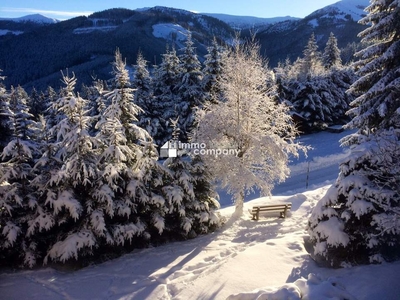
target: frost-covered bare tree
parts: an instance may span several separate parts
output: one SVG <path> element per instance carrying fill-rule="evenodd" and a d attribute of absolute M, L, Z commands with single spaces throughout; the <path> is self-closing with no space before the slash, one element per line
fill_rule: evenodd
<path fill-rule="evenodd" d="M 214 176 L 233 197 L 236 204 L 235 215 L 240 216 L 243 211 L 244 195 L 256 189 L 260 189 L 263 194 L 269 194 L 275 183 L 286 179 L 289 173 L 288 163 L 290 155 L 296 156 L 299 150 L 306 149 L 294 141 L 297 132 L 289 114 L 288 107 L 283 104 L 278 104 L 268 96 L 268 91 L 271 87 L 266 85 L 273 73 L 266 67 L 266 61 L 259 55 L 259 45 L 253 42 L 243 44 L 237 40 L 233 49 L 225 58 L 220 84 L 225 99 L 218 104 L 212 104 L 198 114 L 199 125 L 193 137 L 197 142 L 206 144 L 208 148 L 230 149 L 235 151 L 236 155 L 205 155 L 204 160 L 210 166 Z"/>

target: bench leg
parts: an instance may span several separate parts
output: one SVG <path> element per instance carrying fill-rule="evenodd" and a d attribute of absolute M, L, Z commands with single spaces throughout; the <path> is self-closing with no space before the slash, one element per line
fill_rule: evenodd
<path fill-rule="evenodd" d="M 286 205 L 283 212 L 281 212 L 281 218 L 285 218 L 286 217 L 287 207 Z"/>

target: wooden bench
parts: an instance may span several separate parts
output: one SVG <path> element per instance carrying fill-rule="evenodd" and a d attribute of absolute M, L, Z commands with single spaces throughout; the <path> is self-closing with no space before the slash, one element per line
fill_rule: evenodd
<path fill-rule="evenodd" d="M 250 214 L 253 216 L 252 220 L 259 220 L 259 216 L 260 212 L 268 212 L 272 213 L 275 212 L 279 212 L 281 218 L 285 218 L 286 216 L 286 212 L 291 209 L 292 204 L 291 203 L 287 203 L 285 204 L 263 205 L 264 206 L 255 206 L 251 209 L 249 209 Z"/>

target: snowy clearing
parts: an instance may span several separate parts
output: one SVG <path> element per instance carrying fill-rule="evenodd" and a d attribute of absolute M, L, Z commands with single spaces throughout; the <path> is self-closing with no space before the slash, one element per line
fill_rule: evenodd
<path fill-rule="evenodd" d="M 178 41 L 185 41 L 188 33 L 188 30 L 185 29 L 181 26 L 177 24 L 167 23 L 159 23 L 161 24 L 156 24 L 152 26 L 153 28 L 153 35 L 158 38 L 170 39 L 174 39 Z"/>
<path fill-rule="evenodd" d="M 15 31 L 4 29 L 0 29 L 0 36 L 6 35 L 8 34 L 19 35 L 23 33 L 23 31 Z"/>
<path fill-rule="evenodd" d="M 318 267 L 306 251 L 304 241 L 308 236 L 305 229 L 312 209 L 329 187 L 315 176 L 309 183 L 315 187 L 309 191 L 299 187 L 295 193 L 252 200 L 245 203 L 245 215 L 233 223 L 228 220 L 235 209 L 231 205 L 220 210 L 221 214 L 227 217 L 228 221 L 224 227 L 214 233 L 183 242 L 177 242 L 154 248 L 138 250 L 117 259 L 76 271 L 47 268 L 24 271 L 0 270 L 0 291 L 1 299 L 15 300 L 32 299 L 44 300 L 73 299 L 183 299 L 302 299 L 384 299 L 397 299 L 400 294 L 399 278 L 400 270 L 400 262 L 340 269 L 328 269 Z M 302 137 L 304 144 L 311 144 L 314 148 L 308 158 L 303 157 L 293 163 L 294 176 L 304 176 L 303 167 L 295 167 L 313 160 L 313 169 L 334 172 L 326 176 L 331 180 L 337 177 L 337 164 L 344 152 L 338 145 L 338 139 L 347 134 L 321 133 Z M 282 203 L 292 202 L 292 210 L 286 219 L 281 219 L 276 216 L 267 217 L 261 216 L 258 222 L 252 220 L 246 210 L 257 204 Z M 286 190 L 296 189 L 289 180 Z M 283 192 L 285 184 L 280 184 Z"/>
<path fill-rule="evenodd" d="M 101 31 L 106 32 L 114 30 L 118 27 L 116 26 L 97 26 L 93 27 L 87 27 L 77 28 L 73 30 L 73 33 L 76 34 L 86 34 L 90 33 L 94 31 Z"/>

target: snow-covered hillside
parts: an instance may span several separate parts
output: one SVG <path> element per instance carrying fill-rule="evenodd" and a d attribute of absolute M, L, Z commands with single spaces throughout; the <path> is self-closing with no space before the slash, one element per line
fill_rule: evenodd
<path fill-rule="evenodd" d="M 305 299 L 314 300 L 333 299 L 396 300 L 400 294 L 399 278 L 400 262 L 340 269 L 319 268 L 306 251 L 306 241 L 308 236 L 306 229 L 308 219 L 313 208 L 329 187 L 326 183 L 321 183 L 319 178 L 310 176 L 310 185 L 315 185 L 310 189 L 300 188 L 290 194 L 251 200 L 245 204 L 245 212 L 254 205 L 268 203 L 293 203 L 291 213 L 286 219 L 279 219 L 278 216 L 261 217 L 259 221 L 252 221 L 248 213 L 234 222 L 229 219 L 235 207 L 229 206 L 219 211 L 229 220 L 224 227 L 214 233 L 183 242 L 177 242 L 154 248 L 139 250 L 114 260 L 75 271 L 64 267 L 54 268 L 49 267 L 41 269 L 26 271 L 0 270 L 0 292 L 2 299 L 15 300 L 33 299 L 43 300 L 74 299 L 217 299 Z M 302 137 L 303 144 L 312 144 L 315 149 L 311 151 L 313 166 L 317 169 L 326 165 L 336 165 L 340 157 L 345 154 L 339 146 L 338 139 L 347 133 L 339 134 L 321 133 Z M 312 159 L 303 157 L 291 166 L 296 173 L 306 175 L 303 167 L 295 167 Z M 338 170 L 327 168 L 328 177 L 335 178 Z M 289 182 L 286 190 L 294 189 Z M 282 183 L 281 190 L 285 189 Z"/>
<path fill-rule="evenodd" d="M 160 23 L 152 26 L 153 30 L 153 35 L 158 38 L 163 38 L 167 40 L 181 41 L 185 41 L 189 31 L 178 24 L 168 23 Z"/>
<path fill-rule="evenodd" d="M 18 35 L 23 33 L 23 31 L 10 30 L 4 29 L 0 29 L 0 36 L 9 34 Z"/>
<path fill-rule="evenodd" d="M 98 26 L 96 27 L 83 27 L 74 29 L 73 32 L 75 34 L 86 34 L 90 33 L 94 31 L 101 31 L 106 32 L 114 30 L 118 27 L 116 26 Z"/>
<path fill-rule="evenodd" d="M 243 29 L 257 27 L 259 26 L 272 24 L 284 21 L 291 20 L 297 20 L 298 18 L 291 17 L 289 16 L 269 18 L 261 18 L 250 16 L 239 16 L 223 14 L 211 13 L 201 13 L 204 15 L 210 16 L 220 20 L 226 23 L 235 29 Z"/>
<path fill-rule="evenodd" d="M 330 18 L 334 17 L 336 18 L 346 20 L 349 16 L 355 21 L 359 21 L 362 17 L 366 15 L 365 9 L 369 4 L 369 0 L 341 0 L 341 1 L 325 7 L 312 13 L 307 17 L 311 17 L 315 16 L 321 18 Z"/>

